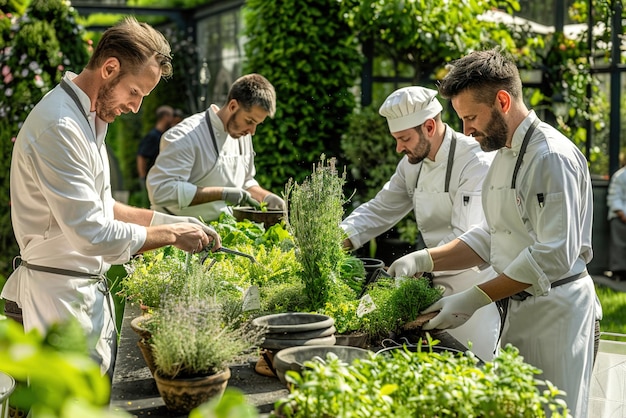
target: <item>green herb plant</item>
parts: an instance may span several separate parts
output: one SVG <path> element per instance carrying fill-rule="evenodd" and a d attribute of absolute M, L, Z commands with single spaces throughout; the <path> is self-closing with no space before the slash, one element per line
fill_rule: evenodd
<path fill-rule="evenodd" d="M 298 249 L 297 256 L 302 266 L 302 270 L 300 276 L 305 286 L 305 291 L 311 303 L 311 311 L 323 308 L 340 283 L 341 265 L 346 256 L 342 246 L 344 235 L 343 231 L 339 226 L 343 216 L 343 206 L 345 202 L 343 191 L 346 174 L 338 175 L 335 158 L 328 160 L 322 155 L 319 163 L 314 165 L 312 174 L 299 184 L 290 180 L 287 185 L 285 195 L 288 201 L 289 213 L 287 226 L 293 237 Z"/>
<path fill-rule="evenodd" d="M 194 295 L 185 295 L 177 297 L 166 297 L 160 307 L 154 313 L 154 319 L 151 324 L 152 337 L 151 341 L 156 369 L 162 376 L 170 378 L 195 376 L 213 374 L 220 371 L 241 354 L 261 342 L 263 334 L 260 330 L 247 327 L 232 327 L 231 323 L 225 322 L 222 307 L 218 304 L 212 304 Z"/>
<path fill-rule="evenodd" d="M 397 285 L 394 278 L 380 278 L 375 283 L 368 287 L 367 293 L 377 308 L 367 314 L 368 335 L 372 338 L 386 338 L 390 332 L 398 332 L 405 323 L 416 319 L 419 313 L 442 297 L 442 292 L 432 287 L 427 278 L 406 278 Z"/>
<path fill-rule="evenodd" d="M 517 349 L 508 344 L 493 361 L 480 366 L 476 357 L 448 352 L 436 353 L 426 349 L 414 352 L 400 348 L 385 354 L 371 355 L 369 359 L 358 359 L 348 365 L 331 353 L 322 361 L 305 361 L 302 374 L 292 370 L 286 373 L 286 379 L 292 385 L 290 394 L 276 403 L 272 417 L 297 418 L 345 417 L 360 418 L 380 417 L 395 418 L 413 417 L 420 418 L 443 417 L 482 417 L 559 418 L 567 416 L 568 410 L 563 400 L 556 397 L 561 393 L 553 384 L 534 379 L 540 370 L 524 362 Z M 438 341 L 429 341 L 433 346 Z"/>

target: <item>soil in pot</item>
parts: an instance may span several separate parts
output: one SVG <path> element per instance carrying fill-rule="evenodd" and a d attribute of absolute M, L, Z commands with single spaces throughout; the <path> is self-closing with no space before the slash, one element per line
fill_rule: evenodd
<path fill-rule="evenodd" d="M 213 398 L 218 398 L 222 396 L 225 390 L 231 375 L 230 369 L 228 367 L 217 373 L 206 376 L 187 378 L 182 378 L 178 377 L 173 379 L 162 377 L 157 370 L 154 375 L 158 390 L 168 410 L 180 414 L 188 414 L 191 410 Z"/>

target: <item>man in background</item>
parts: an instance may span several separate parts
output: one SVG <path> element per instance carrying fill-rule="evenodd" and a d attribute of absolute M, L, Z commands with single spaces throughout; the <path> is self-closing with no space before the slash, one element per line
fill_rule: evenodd
<path fill-rule="evenodd" d="M 161 136 L 166 131 L 175 124 L 175 119 L 176 115 L 174 110 L 171 106 L 163 105 L 156 109 L 156 124 L 142 139 L 139 145 L 136 158 L 137 172 L 142 191 L 145 191 L 145 182 L 149 170 L 154 164 L 159 152 L 159 147 Z"/>
<path fill-rule="evenodd" d="M 266 78 L 258 74 L 248 74 L 237 79 L 231 87 L 225 104 L 220 108 L 214 103 L 206 110 L 188 117 L 163 135 L 160 152 L 155 164 L 148 174 L 146 185 L 152 209 L 174 214 L 200 217 L 206 222 L 218 219 L 221 212 L 230 212 L 229 205 L 260 207 L 260 202 L 265 202 L 268 209 L 284 209 L 285 203 L 280 197 L 261 187 L 255 178 L 254 152 L 252 138 L 257 128 L 268 116 L 273 118 L 276 107 L 276 97 L 274 87 Z"/>

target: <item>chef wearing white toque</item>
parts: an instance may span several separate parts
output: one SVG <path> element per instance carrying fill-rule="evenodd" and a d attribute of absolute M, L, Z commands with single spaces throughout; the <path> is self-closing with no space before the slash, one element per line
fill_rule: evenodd
<path fill-rule="evenodd" d="M 344 246 L 351 248 L 358 248 L 391 228 L 413 210 L 416 218 L 421 248 L 433 247 L 453 240 L 474 226 L 484 222 L 481 200 L 481 186 L 492 159 L 491 155 L 482 151 L 474 139 L 456 132 L 441 120 L 442 106 L 436 97 L 436 90 L 415 86 L 400 88 L 388 96 L 378 112 L 387 119 L 390 132 L 396 141 L 396 151 L 405 155 L 398 164 L 395 173 L 373 199 L 357 207 L 341 224 L 348 236 Z M 500 329 L 500 317 L 497 307 L 493 303 L 482 308 L 465 324 L 448 332 L 463 344 L 471 346 L 474 353 L 483 360 L 489 360 L 494 357 Z M 456 293 L 493 278 L 496 274 L 488 265 L 483 270 L 473 269 L 458 271 L 436 272 L 433 276 L 433 284 L 445 288 L 444 295 Z M 396 277 L 406 276 L 406 272 L 400 268 L 389 272 Z"/>

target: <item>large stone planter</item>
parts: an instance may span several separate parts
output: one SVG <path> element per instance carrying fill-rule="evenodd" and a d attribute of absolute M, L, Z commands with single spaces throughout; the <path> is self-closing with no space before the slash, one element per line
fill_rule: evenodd
<path fill-rule="evenodd" d="M 274 364 L 278 378 L 283 384 L 287 384 L 285 377 L 285 373 L 290 370 L 300 372 L 302 371 L 304 362 L 311 360 L 320 360 L 325 361 L 328 353 L 333 353 L 341 360 L 349 364 L 354 360 L 358 358 L 364 359 L 369 357 L 371 352 L 362 348 L 343 346 L 303 346 L 301 347 L 293 347 L 282 350 L 275 354 L 274 359 Z"/>
<path fill-rule="evenodd" d="M 327 315 L 308 313 L 293 312 L 291 313 L 285 313 L 268 315 L 256 318 L 252 322 L 252 324 L 265 329 L 265 339 L 260 347 L 271 350 L 278 350 L 294 346 L 311 345 L 335 345 L 335 334 L 334 320 Z"/>

